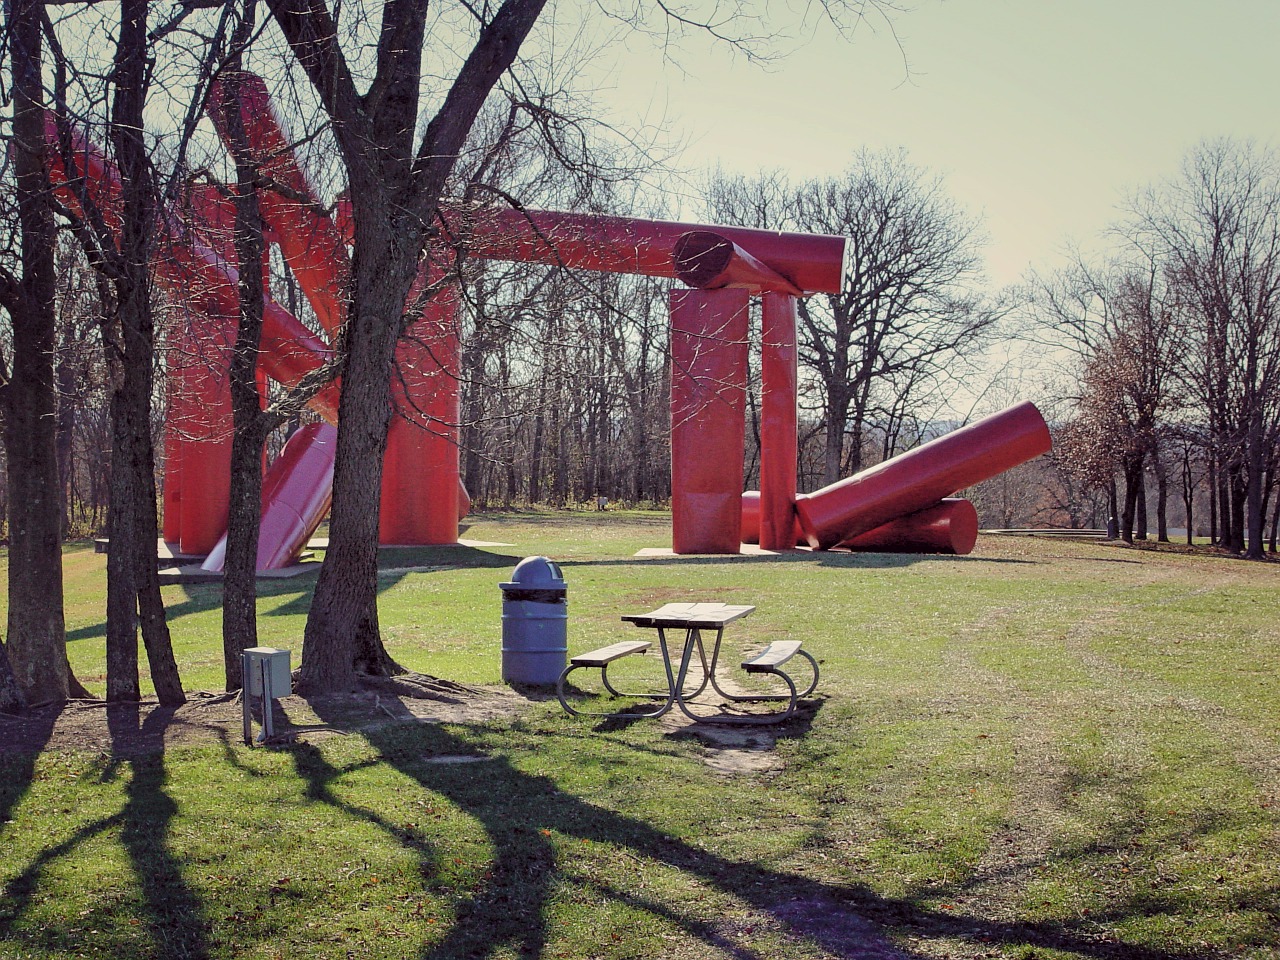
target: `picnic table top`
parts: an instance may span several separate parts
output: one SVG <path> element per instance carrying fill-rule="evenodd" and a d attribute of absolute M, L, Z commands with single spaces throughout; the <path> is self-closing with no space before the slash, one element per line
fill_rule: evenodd
<path fill-rule="evenodd" d="M 624 615 L 621 619 L 641 627 L 670 627 L 695 629 L 708 628 L 721 628 L 729 623 L 747 616 L 755 610 L 754 605 L 732 605 L 716 602 L 672 602 L 648 613 Z"/>

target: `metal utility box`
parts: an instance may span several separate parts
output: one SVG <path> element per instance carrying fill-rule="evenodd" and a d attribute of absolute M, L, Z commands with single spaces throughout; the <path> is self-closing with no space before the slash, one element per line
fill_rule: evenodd
<path fill-rule="evenodd" d="M 271 698 L 277 698 L 291 695 L 291 670 L 289 650 L 267 647 L 254 647 L 243 650 L 246 676 L 244 682 L 246 688 L 251 695 L 261 696 L 263 692 L 263 666 L 265 662 Z"/>
<path fill-rule="evenodd" d="M 538 556 L 523 559 L 514 569 L 511 581 L 499 584 L 503 594 L 502 635 L 502 675 L 504 682 L 548 686 L 555 684 L 567 661 L 567 585 L 558 566 L 547 558 Z"/>

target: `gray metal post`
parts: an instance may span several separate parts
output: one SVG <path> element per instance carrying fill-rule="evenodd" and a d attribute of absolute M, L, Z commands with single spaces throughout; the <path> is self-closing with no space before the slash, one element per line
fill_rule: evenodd
<path fill-rule="evenodd" d="M 263 730 L 259 739 L 264 741 L 274 736 L 273 726 L 272 707 L 274 698 L 269 660 L 264 657 L 259 659 L 262 681 L 262 696 Z"/>
<path fill-rule="evenodd" d="M 251 658 L 247 652 L 242 652 L 242 687 L 241 691 L 242 705 L 243 737 L 246 745 L 252 746 L 252 724 L 250 698 L 250 681 Z"/>

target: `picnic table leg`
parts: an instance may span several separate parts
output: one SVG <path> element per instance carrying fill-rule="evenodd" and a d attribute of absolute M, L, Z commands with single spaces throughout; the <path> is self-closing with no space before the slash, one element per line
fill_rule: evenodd
<path fill-rule="evenodd" d="M 744 697 L 725 693 L 715 681 L 714 672 L 718 659 L 724 630 L 722 626 L 717 631 L 710 664 L 708 664 L 699 628 L 691 628 L 687 633 L 676 690 L 675 703 L 686 716 L 696 722 L 747 725 L 777 723 L 789 719 L 795 711 L 800 696 L 792 678 L 782 671 L 772 671 L 788 686 L 789 694 Z M 687 701 L 696 698 L 705 688 L 708 681 L 716 692 L 732 701 L 787 701 L 787 707 L 781 711 L 763 715 L 739 715 L 723 714 L 708 716 L 699 716 L 690 710 Z M 692 695 L 685 696 L 682 691 L 692 658 L 694 646 L 697 650 L 703 670 L 703 681 Z"/>
<path fill-rule="evenodd" d="M 661 654 L 668 683 L 668 693 L 665 704 L 648 716 L 654 718 L 660 717 L 669 711 L 677 698 L 676 689 L 665 631 L 661 626 L 657 628 Z"/>

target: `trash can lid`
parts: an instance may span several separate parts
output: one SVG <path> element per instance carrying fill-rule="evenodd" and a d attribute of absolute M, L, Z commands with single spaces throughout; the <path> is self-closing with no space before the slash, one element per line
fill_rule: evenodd
<path fill-rule="evenodd" d="M 499 584 L 501 589 L 567 589 L 567 585 L 557 564 L 542 556 L 526 557 L 517 564 L 513 571 L 511 581 Z"/>

